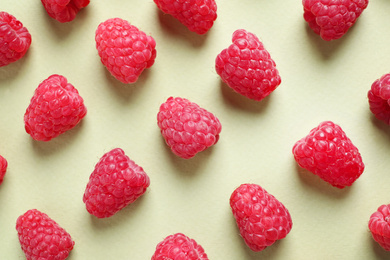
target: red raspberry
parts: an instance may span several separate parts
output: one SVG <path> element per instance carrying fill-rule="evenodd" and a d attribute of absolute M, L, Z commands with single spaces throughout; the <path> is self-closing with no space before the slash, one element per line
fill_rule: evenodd
<path fill-rule="evenodd" d="M 114 77 L 123 83 L 135 83 L 144 69 L 149 68 L 153 65 L 156 57 L 156 43 L 154 39 L 138 29 L 127 21 L 119 18 L 112 18 L 114 19 L 109 19 L 98 26 L 95 37 L 97 50 L 102 62 Z"/>
<path fill-rule="evenodd" d="M 232 194 L 230 198 L 230 205 L 242 237 L 250 249 L 254 251 L 261 251 L 278 240 L 285 238 L 292 228 L 292 220 L 289 212 L 282 203 L 257 184 L 241 184 Z"/>
<path fill-rule="evenodd" d="M 234 31 L 232 39 L 232 43 L 228 48 L 223 50 L 216 58 L 215 65 L 216 71 L 221 77 L 224 82 L 236 92 L 249 98 L 254 100 L 259 101 L 266 97 L 280 85 L 281 79 L 275 63 L 268 52 L 258 38 L 253 34 L 242 29 Z"/>
<path fill-rule="evenodd" d="M 30 34 L 27 29 L 28 28 L 23 27 L 23 24 L 10 14 L 6 12 L 0 12 L 0 67 L 5 66 L 22 58 L 30 47 L 32 39 Z"/>
<path fill-rule="evenodd" d="M 48 141 L 71 129 L 79 123 L 82 118 L 86 115 L 87 110 L 84 104 L 83 98 L 79 94 L 77 90 L 74 86 L 67 82 L 66 78 L 60 75 L 54 74 L 42 82 L 35 91 L 30 103 L 25 113 L 24 118 L 26 132 L 31 135 L 33 139 L 41 141 Z"/>
<path fill-rule="evenodd" d="M 86 208 L 89 213 L 94 215 L 99 218 L 104 218 L 112 216 L 125 207 L 132 203 L 144 193 L 150 184 L 150 180 L 148 176 L 141 167 L 136 164 L 126 155 L 122 149 L 116 148 L 104 154 L 96 165 L 94 170 L 90 176 L 83 198 L 83 202 L 86 204 Z"/>
<path fill-rule="evenodd" d="M 326 121 L 321 123 L 318 127 L 312 129 L 308 135 L 295 143 L 293 150 L 294 157 L 298 164 L 302 167 L 313 173 L 329 183 L 333 186 L 341 189 L 347 186 L 351 186 L 356 179 L 363 173 L 365 167 L 360 154 L 358 150 L 352 143 L 340 126 L 330 121 Z"/>
<path fill-rule="evenodd" d="M 374 114 L 377 119 L 382 120 L 387 124 L 390 124 L 390 73 L 384 75 L 379 79 L 378 79 L 372 84 L 371 88 L 368 92 L 368 98 L 370 110 Z"/>
<path fill-rule="evenodd" d="M 157 245 L 156 250 L 151 259 L 152 260 L 167 260 L 171 259 L 184 260 L 209 260 L 201 245 L 197 244 L 195 240 L 188 237 L 181 233 L 177 233 L 167 237 L 161 242 Z"/>
<path fill-rule="evenodd" d="M 177 19 L 190 30 L 198 34 L 205 34 L 212 26 L 217 17 L 217 6 L 215 0 L 196 0 L 198 1 L 190 0 L 154 0 L 158 8 L 163 12 L 172 16 Z"/>
<path fill-rule="evenodd" d="M 81 9 L 87 6 L 90 2 L 90 0 L 41 0 L 41 1 L 43 5 L 50 17 L 51 17 L 62 23 L 69 22 L 75 19 L 76 15 L 80 10 Z"/>
<path fill-rule="evenodd" d="M 327 0 L 303 0 L 304 14 L 304 18 L 308 23 L 311 29 L 323 39 L 327 41 L 337 39 L 343 36 L 356 21 L 368 4 L 369 0 L 345 0 L 341 1 Z"/>
<path fill-rule="evenodd" d="M 211 113 L 188 100 L 183 98 L 177 98 L 169 97 L 166 102 L 161 105 L 157 117 L 158 125 L 167 144 L 175 154 L 185 159 L 189 159 L 196 155 L 196 154 L 217 143 L 222 128 L 218 119 Z"/>
<path fill-rule="evenodd" d="M 373 213 L 370 217 L 370 219 L 368 225 L 370 231 L 374 240 L 379 243 L 382 248 L 388 251 L 390 251 L 390 204 L 386 205 L 381 205 L 376 212 Z"/>
<path fill-rule="evenodd" d="M 67 258 L 75 243 L 72 239 L 69 233 L 68 233 L 46 214 L 34 209 L 32 209 L 17 218 L 16 228 L 21 247 L 26 256 L 27 260 L 63 260 Z"/>
<path fill-rule="evenodd" d="M 4 157 L 0 156 L 0 185 L 2 184 L 3 180 L 4 177 L 7 169 L 8 164 L 6 159 Z"/>

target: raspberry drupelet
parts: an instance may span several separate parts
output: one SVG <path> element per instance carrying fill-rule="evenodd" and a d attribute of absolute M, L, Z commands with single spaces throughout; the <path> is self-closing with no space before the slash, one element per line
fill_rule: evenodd
<path fill-rule="evenodd" d="M 94 170 L 91 174 L 83 196 L 83 200 L 89 213 L 99 218 L 105 218 L 113 216 L 122 209 L 136 200 L 142 195 L 143 195 L 150 184 L 150 180 L 148 176 L 144 171 L 142 167 L 139 166 L 127 156 L 125 154 L 123 150 L 119 148 L 115 148 L 102 156 L 96 165 Z"/>
<path fill-rule="evenodd" d="M 356 21 L 368 4 L 369 0 L 303 0 L 302 2 L 304 9 L 304 18 L 309 25 L 309 26 L 315 33 L 320 35 L 322 39 L 328 41 L 338 39 L 344 35 Z"/>
<path fill-rule="evenodd" d="M 137 81 L 139 76 L 146 68 L 150 68 L 154 63 L 156 56 L 156 42 L 152 37 L 147 35 L 136 27 L 132 25 L 127 21 L 120 18 L 113 18 L 99 24 L 95 34 L 96 47 L 102 63 L 115 78 L 123 83 L 133 83 Z"/>
<path fill-rule="evenodd" d="M 351 186 L 363 172 L 365 167 L 360 154 L 357 148 L 347 136 L 340 126 L 330 121 L 324 121 L 315 128 L 311 130 L 307 136 L 296 142 L 292 150 L 295 159 L 299 165 L 316 175 L 333 186 L 341 189 L 347 186 Z"/>
<path fill-rule="evenodd" d="M 0 67 L 5 66 L 16 61 L 20 59 L 25 55 L 31 44 L 32 40 L 31 36 L 27 28 L 23 26 L 23 24 L 12 15 L 6 12 L 0 12 Z"/>
<path fill-rule="evenodd" d="M 273 196 L 260 186 L 256 184 L 242 184 L 231 194 L 230 201 L 231 208 L 241 235 L 248 247 L 254 251 L 261 251 L 272 245 L 278 240 L 285 238 L 292 228 L 293 223 L 289 212 L 285 206 Z"/>
<path fill-rule="evenodd" d="M 273 92 L 281 83 L 281 78 L 277 69 L 274 61 L 260 40 L 254 34 L 240 28 L 233 33 L 232 44 L 221 52 L 216 58 L 215 63 L 215 68 L 217 73 L 226 84 L 236 92 L 249 98 L 258 101 L 260 101 Z"/>
<path fill-rule="evenodd" d="M 370 217 L 368 225 L 370 231 L 374 240 L 379 243 L 379 244 L 384 250 L 389 251 L 390 251 L 390 204 L 386 204 L 388 205 L 381 205 Z"/>
<path fill-rule="evenodd" d="M 6 159 L 2 156 L 0 154 L 0 185 L 1 185 L 4 179 L 4 177 L 6 173 L 8 165 L 8 163 Z"/>
<path fill-rule="evenodd" d="M 62 260 L 66 259 L 73 248 L 75 243 L 68 232 L 67 232 L 46 214 L 32 208 L 18 218 L 16 222 L 16 228 L 21 247 L 25 255 L 27 260 Z"/>
<path fill-rule="evenodd" d="M 157 245 L 155 252 L 150 260 L 167 260 L 171 259 L 184 260 L 208 260 L 208 258 L 201 245 L 200 245 L 194 240 L 181 233 L 177 233 L 167 237 Z"/>
<path fill-rule="evenodd" d="M 169 97 L 166 102 L 161 105 L 157 117 L 157 122 L 163 136 L 167 144 L 176 155 L 182 158 L 187 159 L 192 158 L 193 156 L 218 142 L 220 133 L 222 128 L 221 124 L 216 116 L 185 98 L 173 97 Z"/>
<path fill-rule="evenodd" d="M 85 7 L 90 3 L 90 0 L 41 0 L 42 3 L 45 9 L 49 16 L 62 23 L 73 21 L 80 10 Z"/>
<path fill-rule="evenodd" d="M 172 16 L 177 19 L 191 31 L 200 34 L 204 34 L 208 32 L 212 26 L 217 17 L 217 6 L 215 0 L 154 0 L 158 8 L 163 12 Z"/>
<path fill-rule="evenodd" d="M 378 79 L 371 85 L 371 89 L 367 92 L 370 111 L 374 114 L 376 118 L 383 121 L 387 124 L 390 124 L 390 73 L 384 75 L 379 79 Z"/>
<path fill-rule="evenodd" d="M 28 134 L 35 140 L 42 141 L 48 141 L 62 134 L 76 126 L 86 114 L 87 110 L 84 104 L 84 100 L 79 94 L 77 90 L 72 84 L 68 83 L 66 78 L 60 75 L 54 74 L 39 84 L 32 97 L 29 105 L 26 110 L 24 117 L 25 129 Z"/>

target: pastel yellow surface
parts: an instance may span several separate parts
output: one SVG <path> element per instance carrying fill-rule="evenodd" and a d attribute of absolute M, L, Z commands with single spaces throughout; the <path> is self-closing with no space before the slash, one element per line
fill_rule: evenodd
<path fill-rule="evenodd" d="M 381 0 L 371 1 L 357 22 L 345 36 L 336 41 L 326 42 L 310 30 L 303 18 L 303 8 L 300 0 L 289 1 L 217 0 L 218 18 L 210 31 L 203 37 L 191 32 L 172 17 L 161 13 L 152 0 L 92 0 L 90 5 L 79 13 L 73 22 L 62 24 L 49 17 L 39 0 L 1 0 L 0 9 L 11 13 L 27 27 L 32 36 L 32 45 L 24 58 L 8 66 L 0 68 L 0 152 L 8 161 L 9 167 L 0 191 L 0 260 L 25 259 L 14 228 L 17 217 L 29 209 L 36 208 L 46 213 L 70 233 L 76 244 L 69 260 L 102 259 L 150 259 L 157 244 L 170 234 L 182 232 L 202 245 L 210 259 L 243 260 L 266 259 L 390 259 L 390 254 L 374 243 L 367 226 L 369 217 L 380 205 L 389 203 L 390 127 L 374 118 L 368 108 L 367 93 L 373 81 L 390 71 L 389 1 Z M 341 190 L 332 187 L 312 174 L 298 167 L 291 152 L 293 144 L 321 122 L 329 119 L 340 125 L 360 151 L 366 166 L 365 172 L 351 187 Z M 252 101 L 235 93 L 222 83 L 214 68 L 215 58 L 220 51 L 231 44 L 231 35 L 237 29 L 246 29 L 259 37 L 275 61 L 283 82 L 268 98 L 260 102 Z M 89 176 L 98 160 L 104 153 L 116 147 L 122 148 L 130 158 L 143 167 L 151 179 L 151 184 L 145 195 L 109 219 L 97 219 L 86 211 L 82 198 Z M 251 252 L 240 237 L 229 204 L 229 197 L 236 187 L 247 182 L 259 184 L 283 203 L 290 211 L 293 221 L 293 228 L 286 238 L 261 252 Z M 36 87 L 51 74 L 63 74 L 79 91 L 88 109 L 87 115 L 76 128 L 49 142 L 35 142 L 24 130 L 23 116 Z M 155 38 L 157 45 L 156 63 L 144 72 L 137 83 L 129 85 L 122 84 L 110 75 L 101 63 L 95 47 L 94 34 L 99 23 L 114 17 L 124 18 Z M 159 107 L 170 95 L 187 98 L 215 114 L 221 120 L 222 130 L 218 144 L 188 161 L 175 156 L 165 144 L 157 126 L 156 117 Z"/>

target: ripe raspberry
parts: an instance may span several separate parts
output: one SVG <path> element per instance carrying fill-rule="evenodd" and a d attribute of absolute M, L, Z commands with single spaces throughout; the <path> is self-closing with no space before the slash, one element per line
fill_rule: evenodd
<path fill-rule="evenodd" d="M 282 203 L 257 184 L 241 184 L 232 194 L 230 198 L 230 205 L 242 237 L 250 249 L 254 251 L 261 251 L 278 240 L 285 238 L 292 228 L 292 220 L 289 212 Z"/>
<path fill-rule="evenodd" d="M 280 85 L 281 79 L 275 63 L 268 52 L 258 38 L 253 34 L 242 29 L 234 31 L 232 39 L 233 44 L 226 49 L 223 50 L 216 58 L 215 65 L 216 71 L 221 77 L 224 82 L 236 92 L 249 98 L 254 100 L 259 101 L 266 97 Z"/>
<path fill-rule="evenodd" d="M 157 245 L 156 250 L 151 259 L 152 260 L 167 260 L 171 259 L 184 260 L 209 260 L 201 245 L 197 244 L 195 240 L 188 237 L 181 233 L 177 233 L 167 237 L 161 242 Z"/>
<path fill-rule="evenodd" d="M 66 78 L 60 75 L 55 74 L 43 81 L 37 88 L 25 113 L 24 118 L 26 132 L 31 135 L 33 139 L 41 141 L 48 141 L 71 129 L 79 123 L 82 118 L 86 115 L 87 110 L 83 103 L 83 99 L 73 85 L 67 82 Z"/>
<path fill-rule="evenodd" d="M 351 186 L 356 179 L 364 172 L 364 165 L 361 156 L 357 148 L 352 143 L 340 126 L 330 121 L 326 121 L 321 123 L 318 127 L 312 129 L 308 135 L 295 143 L 293 150 L 294 157 L 298 164 L 302 167 L 313 173 L 329 183 L 333 186 L 341 189 L 347 186 Z"/>
<path fill-rule="evenodd" d="M 337 39 L 343 36 L 356 21 L 368 4 L 369 0 L 345 0 L 341 1 L 327 0 L 303 0 L 304 14 L 304 18 L 308 23 L 311 29 L 323 39 L 327 41 Z"/>
<path fill-rule="evenodd" d="M 144 193 L 150 184 L 150 180 L 148 176 L 141 167 L 136 164 L 126 155 L 122 149 L 116 148 L 104 154 L 96 165 L 94 170 L 90 176 L 83 198 L 83 202 L 86 204 L 86 208 L 89 213 L 94 215 L 99 218 L 104 218 L 112 216 L 125 207 L 132 203 Z"/>
<path fill-rule="evenodd" d="M 2 184 L 3 180 L 4 177 L 7 169 L 8 164 L 6 159 L 4 157 L 0 156 L 0 185 Z"/>
<path fill-rule="evenodd" d="M 205 34 L 212 26 L 217 17 L 217 6 L 215 0 L 196 0 L 198 1 L 190 0 L 154 0 L 158 8 L 163 12 L 172 16 L 177 19 L 190 30 L 198 34 Z"/>
<path fill-rule="evenodd" d="M 196 155 L 196 154 L 217 143 L 222 127 L 218 119 L 213 114 L 184 98 L 177 98 L 169 97 L 166 102 L 161 105 L 157 117 L 158 125 L 167 144 L 177 156 L 188 159 Z"/>
<path fill-rule="evenodd" d="M 386 205 L 381 205 L 376 212 L 375 212 L 370 216 L 370 220 L 369 221 L 368 226 L 374 240 L 379 243 L 381 247 L 387 251 L 390 251 L 390 204 Z"/>
<path fill-rule="evenodd" d="M 46 214 L 34 209 L 32 209 L 17 218 L 16 228 L 21 247 L 26 256 L 27 260 L 42 260 L 40 259 L 62 260 L 66 259 L 73 248 L 75 243 L 72 239 L 70 235 Z"/>
<path fill-rule="evenodd" d="M 69 22 L 75 19 L 76 15 L 80 10 L 81 9 L 87 6 L 90 2 L 90 0 L 41 0 L 41 1 L 43 5 L 50 17 L 51 17 L 62 23 Z"/>
<path fill-rule="evenodd" d="M 27 29 L 28 28 L 23 27 L 23 24 L 10 14 L 6 12 L 0 12 L 0 67 L 5 66 L 22 58 L 30 47 L 32 39 L 30 34 Z"/>
<path fill-rule="evenodd" d="M 127 21 L 119 18 L 113 18 L 105 21 L 98 26 L 95 37 L 97 50 L 102 62 L 114 77 L 123 83 L 135 83 L 144 69 L 149 68 L 153 65 L 156 57 L 156 43 L 154 39 L 138 29 Z"/>
<path fill-rule="evenodd" d="M 371 88 L 368 92 L 368 98 L 370 110 L 374 114 L 376 118 L 383 121 L 387 124 L 390 124 L 390 73 L 384 75 L 379 79 L 378 79 L 372 84 Z"/>

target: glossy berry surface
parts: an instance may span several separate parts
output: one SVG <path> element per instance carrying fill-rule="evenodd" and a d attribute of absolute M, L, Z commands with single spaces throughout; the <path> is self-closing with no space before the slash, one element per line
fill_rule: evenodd
<path fill-rule="evenodd" d="M 242 29 L 234 31 L 232 39 L 232 44 L 221 52 L 216 58 L 215 63 L 215 67 L 216 71 L 223 81 L 236 92 L 249 98 L 258 101 L 262 100 L 276 89 L 281 84 L 281 78 L 277 69 L 274 61 L 260 40 L 254 34 Z"/>
<path fill-rule="evenodd" d="M 177 233 L 167 237 L 161 242 L 157 245 L 156 250 L 151 259 L 152 260 L 171 260 L 169 259 L 176 260 L 208 260 L 208 258 L 201 245 L 200 245 L 194 240 L 181 233 Z"/>
<path fill-rule="evenodd" d="M 275 243 L 278 240 L 285 238 L 292 228 L 292 220 L 289 212 L 285 206 L 260 186 L 256 184 L 241 184 L 231 195 L 230 202 L 231 209 L 242 237 L 249 248 L 254 251 L 261 251 Z"/>
<path fill-rule="evenodd" d="M 357 148 L 347 136 L 340 126 L 330 121 L 326 121 L 319 124 L 316 128 L 312 129 L 308 135 L 295 143 L 293 150 L 294 158 L 300 166 L 317 175 L 322 179 L 337 188 L 343 188 L 347 186 L 351 186 L 363 172 L 365 167 L 360 154 Z"/>
<path fill-rule="evenodd" d="M 208 32 L 212 26 L 217 17 L 217 6 L 215 0 L 154 0 L 158 8 L 163 12 L 172 16 L 177 19 L 190 30 L 198 34 L 204 34 Z"/>
<path fill-rule="evenodd" d="M 46 214 L 34 209 L 32 209 L 18 217 L 16 224 L 17 233 L 22 249 L 25 254 L 27 260 L 63 260 L 67 258 L 75 243 L 67 232 Z"/>
<path fill-rule="evenodd" d="M 31 44 L 32 40 L 31 36 L 27 28 L 23 26 L 23 24 L 12 15 L 6 12 L 0 12 L 0 67 L 5 66 L 16 61 L 20 59 L 25 55 Z"/>
<path fill-rule="evenodd" d="M 99 25 L 95 34 L 96 47 L 102 63 L 115 78 L 123 83 L 133 83 L 137 81 L 139 76 L 146 68 L 150 68 L 154 63 L 156 56 L 156 42 L 152 37 L 147 35 L 136 27 L 132 25 L 127 21 L 119 18 L 113 18 L 107 20 Z"/>
<path fill-rule="evenodd" d="M 196 104 L 184 98 L 175 97 L 169 97 L 166 102 L 161 105 L 157 117 L 157 122 L 163 136 L 167 144 L 176 155 L 185 159 L 189 159 L 196 155 L 196 154 L 217 143 L 222 127 L 217 117 L 208 111 L 200 107 Z"/>
<path fill-rule="evenodd" d="M 370 111 L 374 114 L 376 118 L 383 121 L 387 124 L 390 124 L 390 73 L 384 75 L 379 79 L 378 79 L 371 85 L 371 89 L 368 92 L 368 98 Z"/>
<path fill-rule="evenodd" d="M 84 100 L 79 94 L 77 90 L 72 84 L 68 83 L 66 78 L 60 75 L 54 74 L 39 84 L 32 97 L 29 105 L 26 110 L 24 117 L 25 129 L 28 134 L 35 140 L 44 141 L 48 141 L 62 134 L 76 126 L 86 114 L 87 110 L 84 104 Z"/>
<path fill-rule="evenodd" d="M 6 159 L 2 156 L 0 154 L 0 185 L 1 185 L 4 179 L 5 174 L 6 174 L 8 163 Z"/>
<path fill-rule="evenodd" d="M 367 7 L 369 0 L 303 0 L 304 14 L 304 18 L 309 25 L 309 26 L 315 33 L 320 35 L 322 39 L 328 41 L 337 39 L 343 36 L 354 24 L 363 11 Z"/>
<path fill-rule="evenodd" d="M 119 211 L 143 195 L 150 184 L 150 180 L 148 176 L 144 171 L 142 167 L 139 166 L 127 156 L 125 154 L 123 150 L 119 148 L 115 148 L 102 156 L 96 165 L 94 170 L 91 174 L 83 196 L 83 200 L 89 213 L 99 218 L 111 217 Z"/>
<path fill-rule="evenodd" d="M 374 240 L 379 243 L 380 246 L 387 251 L 390 251 L 390 204 L 386 204 L 388 205 L 381 205 L 370 217 L 368 225 L 370 231 Z"/>
<path fill-rule="evenodd" d="M 51 17 L 62 23 L 69 22 L 75 19 L 76 16 L 79 11 L 90 3 L 90 0 L 41 0 L 42 3 L 45 9 L 49 15 Z"/>

